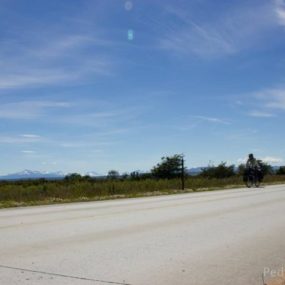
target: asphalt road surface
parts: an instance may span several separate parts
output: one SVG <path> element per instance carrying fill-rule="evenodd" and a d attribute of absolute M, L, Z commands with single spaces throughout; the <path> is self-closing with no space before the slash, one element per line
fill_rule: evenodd
<path fill-rule="evenodd" d="M 278 269 L 285 264 L 285 185 L 253 189 L 242 189 L 144 198 L 45 206 L 0 210 L 0 285 L 7 285 L 83 284 L 89 285 L 119 284 L 144 285 L 230 285 L 261 285 L 264 268 Z"/>

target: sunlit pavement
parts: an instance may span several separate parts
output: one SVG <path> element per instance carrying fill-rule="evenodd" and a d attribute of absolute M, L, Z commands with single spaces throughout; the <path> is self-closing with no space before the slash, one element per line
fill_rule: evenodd
<path fill-rule="evenodd" d="M 38 284 L 88 284 L 189 285 L 243 284 L 261 285 L 264 268 L 280 268 L 285 262 L 285 186 L 270 186 L 259 189 L 242 189 L 145 198 L 47 206 L 0 210 L 0 284 L 8 285 L 19 284 L 29 285 Z"/>

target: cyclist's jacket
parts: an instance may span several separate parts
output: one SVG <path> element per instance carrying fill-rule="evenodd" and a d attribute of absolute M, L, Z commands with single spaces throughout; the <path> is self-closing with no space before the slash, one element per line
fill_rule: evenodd
<path fill-rule="evenodd" d="M 259 167 L 257 160 L 254 158 L 252 159 L 248 159 L 246 164 L 246 168 L 248 169 L 251 168 L 255 168 Z"/>

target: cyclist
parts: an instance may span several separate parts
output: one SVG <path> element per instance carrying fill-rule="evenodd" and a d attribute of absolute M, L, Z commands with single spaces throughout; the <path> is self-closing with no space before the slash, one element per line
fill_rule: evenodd
<path fill-rule="evenodd" d="M 253 154 L 249 154 L 248 159 L 246 163 L 246 169 L 248 170 L 252 169 L 256 169 L 259 166 L 256 159 L 254 158 Z"/>
<path fill-rule="evenodd" d="M 253 179 L 256 179 L 256 182 L 260 183 L 262 181 L 263 177 L 262 170 L 261 171 L 261 166 L 258 162 L 254 157 L 253 154 L 249 154 L 248 159 L 246 163 L 246 167 L 244 175 L 244 181 L 247 181 L 248 178 L 251 174 L 251 177 L 256 177 Z"/>

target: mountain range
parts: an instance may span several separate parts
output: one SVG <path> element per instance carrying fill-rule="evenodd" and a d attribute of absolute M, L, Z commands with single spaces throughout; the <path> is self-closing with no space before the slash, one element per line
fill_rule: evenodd
<path fill-rule="evenodd" d="M 38 179 L 42 178 L 47 179 L 60 179 L 64 178 L 67 174 L 60 171 L 56 172 L 44 172 L 29 170 L 23 170 L 23 171 L 6 175 L 0 176 L 0 180 L 11 180 L 30 179 Z M 98 173 L 94 172 L 89 172 L 84 175 L 88 175 L 92 177 L 100 176 Z"/>
<path fill-rule="evenodd" d="M 0 180 L 11 180 L 32 179 L 38 179 L 42 178 L 47 179 L 62 179 L 70 173 L 65 173 L 60 171 L 56 172 L 45 172 L 29 170 L 28 171 L 27 169 L 22 171 L 5 175 L 0 176 Z M 197 175 L 202 171 L 202 167 L 199 167 L 195 168 L 187 169 L 187 173 L 190 175 Z M 87 175 L 91 177 L 103 177 L 105 176 L 99 174 L 96 172 L 88 172 L 82 175 Z"/>
<path fill-rule="evenodd" d="M 28 170 L 23 170 L 23 171 L 6 175 L 0 176 L 0 180 L 10 180 L 31 179 L 38 179 L 42 178 L 47 179 L 62 179 L 67 175 L 70 173 L 64 173 L 60 171 L 56 172 L 44 172 Z M 195 168 L 191 168 L 186 170 L 187 174 L 194 176 L 200 174 L 204 168 L 208 168 L 206 167 L 197 167 Z M 91 177 L 104 177 L 104 175 L 99 174 L 96 172 L 88 172 L 82 175 L 87 175 Z M 278 170 L 280 166 L 273 166 L 274 171 Z"/>

